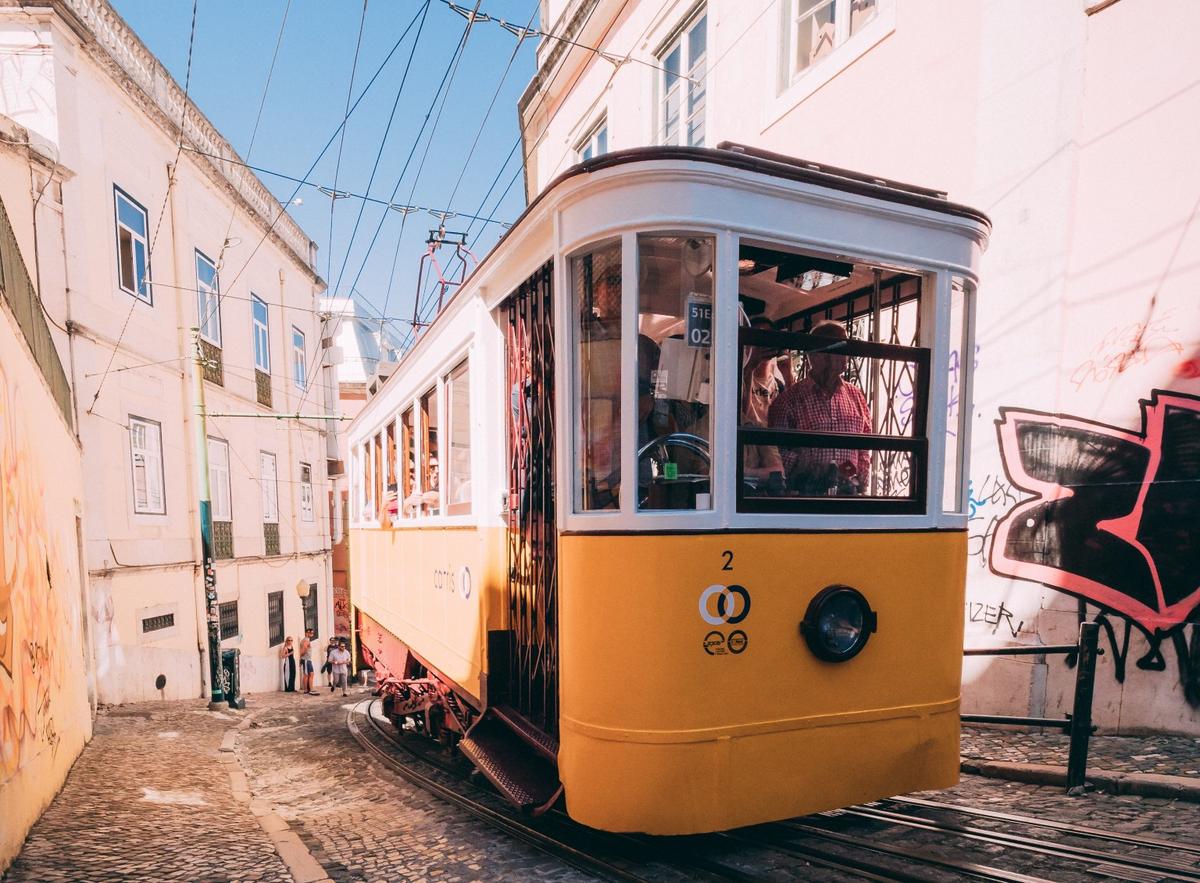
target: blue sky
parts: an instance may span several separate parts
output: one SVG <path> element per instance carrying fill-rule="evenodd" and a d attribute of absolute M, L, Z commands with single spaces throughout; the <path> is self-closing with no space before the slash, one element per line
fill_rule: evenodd
<path fill-rule="evenodd" d="M 363 5 L 354 0 L 239 0 L 199 0 L 189 94 L 245 160 L 286 7 L 287 21 L 248 163 L 302 178 L 343 118 Z M 389 200 L 465 28 L 466 20 L 437 0 L 431 0 L 387 140 L 382 140 L 420 22 L 423 0 L 368 0 L 355 78 L 355 98 L 415 16 L 417 21 L 349 120 L 339 168 L 336 141 L 308 178 L 331 188 L 337 172 L 337 189 Z M 518 39 L 492 22 L 473 26 L 416 187 L 412 190 L 437 107 L 393 201 L 475 214 L 518 136 L 516 101 L 534 73 L 535 37 L 522 42 L 469 163 L 468 153 Z M 420 256 L 435 219 L 422 212 L 410 214 L 400 239 L 401 214 L 367 203 L 356 235 L 351 236 L 362 200 L 337 199 L 330 243 L 330 197 L 304 186 L 291 213 L 319 246 L 319 269 L 331 288 L 345 294 L 357 276 L 356 291 L 388 316 L 411 317 Z M 182 0 L 113 0 L 114 6 L 182 85 L 185 77 L 193 3 Z M 518 148 L 480 214 L 512 222 L 525 206 Z M 522 26 L 536 11 L 538 0 L 484 0 L 479 10 Z M 503 231 L 497 224 L 471 228 L 475 254 L 482 257 Z M 262 180 L 281 201 L 291 196 L 296 184 L 261 173 Z M 469 219 L 447 220 L 447 230 L 467 230 Z M 388 214 L 372 250 L 367 249 L 383 214 Z M 227 266 L 240 267 L 236 250 L 229 251 Z M 373 183 L 370 176 L 382 141 L 383 149 Z M 516 181 L 502 201 L 496 201 L 516 173 Z"/>

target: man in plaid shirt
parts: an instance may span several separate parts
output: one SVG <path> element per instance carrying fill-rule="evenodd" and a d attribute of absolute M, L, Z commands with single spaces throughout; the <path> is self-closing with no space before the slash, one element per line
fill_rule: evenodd
<path fill-rule="evenodd" d="M 859 388 L 842 380 L 848 357 L 829 353 L 811 352 L 807 355 L 809 366 L 808 377 L 786 388 L 770 406 L 768 421 L 771 428 L 824 432 L 868 434 L 872 432 L 870 413 L 864 396 Z M 840 493 L 862 493 L 869 485 L 870 455 L 869 450 L 781 447 L 780 452 L 789 487 L 806 495 L 825 495 L 831 487 L 838 487 Z M 846 329 L 836 321 L 824 320 L 811 329 L 811 335 L 837 340 L 848 340 Z"/>

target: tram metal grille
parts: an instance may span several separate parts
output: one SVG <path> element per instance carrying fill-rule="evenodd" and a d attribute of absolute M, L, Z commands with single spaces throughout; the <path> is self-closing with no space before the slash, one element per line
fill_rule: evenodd
<path fill-rule="evenodd" d="M 558 671 L 557 548 L 554 475 L 555 432 L 554 409 L 553 264 L 549 261 L 524 282 L 507 301 L 507 387 L 511 393 L 508 421 L 509 491 L 507 518 L 508 613 L 513 635 L 508 687 L 510 704 L 547 733 L 558 734 Z"/>
<path fill-rule="evenodd" d="M 808 331 L 819 321 L 828 319 L 844 324 L 850 338 L 911 347 L 920 346 L 920 308 L 922 292 L 922 277 L 903 275 L 884 280 L 882 271 L 875 270 L 875 283 L 796 316 L 789 322 L 789 331 Z M 869 361 L 861 356 L 848 361 L 846 379 L 860 388 L 871 407 L 873 424 L 880 435 L 909 436 L 913 434 L 914 397 L 917 386 L 914 363 L 899 361 Z M 875 452 L 872 472 L 881 478 L 880 494 L 886 497 L 906 497 L 912 489 L 911 460 L 903 452 L 884 450 Z"/>

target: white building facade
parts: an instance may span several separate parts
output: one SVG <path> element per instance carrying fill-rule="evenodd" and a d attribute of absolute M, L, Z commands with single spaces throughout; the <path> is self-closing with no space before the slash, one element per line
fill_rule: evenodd
<path fill-rule="evenodd" d="M 995 227 L 982 267 L 976 352 L 951 354 L 976 364 L 965 634 L 968 646 L 1071 643 L 1084 617 L 1104 623 L 1094 718 L 1108 732 L 1164 731 L 1200 734 L 1200 388 L 1200 225 L 1195 223 L 1200 187 L 1200 101 L 1191 36 L 1200 26 L 1200 6 L 1185 0 L 1019 0 L 1003 3 L 933 3 L 916 0 L 681 0 L 624 3 L 614 0 L 544 0 L 542 27 L 577 44 L 544 38 L 538 50 L 538 71 L 520 103 L 529 199 L 571 164 L 608 152 L 659 143 L 714 147 L 728 141 L 933 188 L 989 214 Z M 1057 717 L 1070 709 L 1075 674 L 1061 656 L 970 659 L 964 670 L 963 711 Z"/>
<path fill-rule="evenodd" d="M 211 494 L 222 649 L 240 649 L 242 690 L 252 692 L 280 689 L 280 645 L 312 624 L 322 639 L 333 633 L 328 460 L 337 456 L 334 424 L 324 419 L 272 419 L 272 414 L 326 414 L 331 403 L 318 301 L 325 285 L 316 272 L 316 247 L 257 178 L 235 163 L 236 153 L 105 0 L 56 0 L 33 7 L 0 0 L 0 112 L 55 168 L 51 175 L 31 161 L 29 200 L 35 211 L 38 286 L 74 391 L 75 423 L 83 451 L 85 548 L 98 700 L 103 703 L 208 695 L 207 627 L 201 559 L 193 327 L 201 329 Z"/>

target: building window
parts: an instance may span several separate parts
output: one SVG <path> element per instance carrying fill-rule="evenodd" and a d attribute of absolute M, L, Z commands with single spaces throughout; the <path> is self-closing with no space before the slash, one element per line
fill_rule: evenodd
<path fill-rule="evenodd" d="M 268 326 L 268 308 L 266 303 L 256 296 L 252 296 L 252 317 L 254 352 L 254 363 L 256 369 L 269 374 L 270 370 L 269 333 Z"/>
<path fill-rule="evenodd" d="M 659 62 L 663 70 L 660 75 L 660 143 L 667 145 L 703 146 L 705 138 L 706 70 L 706 13 L 702 12 L 683 27 L 678 35 L 659 55 Z"/>
<path fill-rule="evenodd" d="M 795 78 L 855 35 L 878 14 L 880 0 L 790 0 L 785 5 L 785 36 L 790 77 Z"/>
<path fill-rule="evenodd" d="M 175 622 L 175 617 L 174 612 L 162 615 L 149 617 L 142 619 L 142 634 L 174 627 Z"/>
<path fill-rule="evenodd" d="M 219 283 L 217 269 L 213 261 L 198 250 L 195 252 L 198 307 L 198 325 L 202 337 L 218 348 L 222 345 L 219 295 Z"/>
<path fill-rule="evenodd" d="M 468 514 L 471 510 L 471 435 L 468 361 L 464 361 L 452 370 L 445 380 L 446 412 L 447 423 L 446 436 L 448 449 L 446 470 L 447 514 Z"/>
<path fill-rule="evenodd" d="M 603 117 L 577 145 L 577 153 L 580 161 L 584 161 L 607 154 L 608 150 L 607 119 Z"/>
<path fill-rule="evenodd" d="M 134 498 L 134 512 L 140 514 L 165 514 L 164 477 L 161 438 L 161 425 L 156 422 L 142 419 L 131 415 L 129 419 L 130 444 Z"/>
<path fill-rule="evenodd" d="M 319 637 L 318 618 L 318 585 L 310 582 L 308 594 L 303 598 L 304 630 L 312 629 L 314 638 Z"/>
<path fill-rule="evenodd" d="M 283 591 L 268 592 L 268 616 L 269 646 L 276 646 L 284 642 L 284 608 Z"/>
<path fill-rule="evenodd" d="M 301 517 L 304 522 L 314 522 L 314 500 L 312 480 L 312 467 L 308 464 L 300 463 L 300 497 Z"/>
<path fill-rule="evenodd" d="M 228 522 L 232 521 L 230 482 L 229 449 L 226 441 L 210 437 L 208 443 L 209 477 L 211 509 L 212 521 Z"/>
<path fill-rule="evenodd" d="M 575 421 L 575 459 L 578 483 L 575 504 L 576 511 L 614 510 L 620 508 L 621 376 L 622 277 L 621 243 L 617 241 L 575 258 L 571 261 L 571 283 L 573 288 L 576 356 L 576 388 L 580 409 Z"/>
<path fill-rule="evenodd" d="M 262 494 L 263 519 L 264 523 L 279 523 L 277 478 L 276 469 L 276 458 L 274 454 L 266 452 L 260 452 L 260 482 Z"/>
<path fill-rule="evenodd" d="M 306 361 L 305 334 L 293 326 L 292 331 L 293 365 L 293 376 L 295 385 L 302 390 L 307 388 L 306 377 L 307 370 Z"/>
<path fill-rule="evenodd" d="M 240 634 L 238 607 L 237 601 L 219 603 L 220 640 L 224 640 L 229 638 L 236 637 Z"/>
<path fill-rule="evenodd" d="M 146 209 L 118 188 L 114 186 L 116 232 L 117 237 L 118 281 L 122 290 L 152 305 L 152 298 L 149 280 L 149 249 L 147 237 L 148 223 Z"/>

